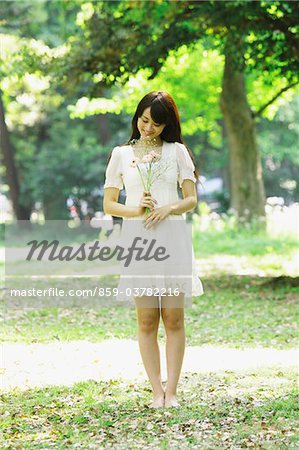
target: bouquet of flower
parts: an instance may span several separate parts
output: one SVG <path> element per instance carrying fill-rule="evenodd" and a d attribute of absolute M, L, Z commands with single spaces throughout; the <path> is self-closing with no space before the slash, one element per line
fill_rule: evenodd
<path fill-rule="evenodd" d="M 152 175 L 154 174 L 153 167 L 152 167 L 159 157 L 159 156 L 160 155 L 153 150 L 148 154 L 143 156 L 143 158 L 141 159 L 137 157 L 132 160 L 131 167 L 137 167 L 137 168 L 139 172 L 144 189 L 144 190 L 149 192 L 153 180 L 152 179 Z M 141 164 L 145 164 L 146 170 L 145 181 L 143 175 L 143 174 L 140 167 L 138 166 Z"/>
<path fill-rule="evenodd" d="M 160 158 L 160 154 L 155 151 L 156 150 L 152 150 L 147 154 L 145 154 L 142 158 L 136 157 L 131 161 L 131 167 L 134 167 L 138 169 L 139 173 L 143 186 L 145 192 L 150 194 L 151 187 L 156 179 L 157 179 L 166 171 L 167 167 L 168 161 Z M 149 210 L 148 206 L 145 211 L 146 217 L 150 210 Z"/>
<path fill-rule="evenodd" d="M 149 193 L 153 182 L 156 178 L 158 174 L 157 168 L 154 166 L 160 156 L 154 149 L 141 158 L 136 157 L 132 160 L 131 167 L 137 167 L 143 186 L 145 192 Z M 145 173 L 139 165 L 144 164 L 146 169 Z M 150 208 L 146 207 L 146 216 L 148 213 Z"/>

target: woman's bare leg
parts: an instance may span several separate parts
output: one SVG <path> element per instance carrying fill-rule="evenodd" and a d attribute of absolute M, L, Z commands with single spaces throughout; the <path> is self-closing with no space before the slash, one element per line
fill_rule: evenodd
<path fill-rule="evenodd" d="M 184 295 L 182 294 L 177 297 L 172 296 L 162 297 L 162 317 L 164 324 L 167 338 L 166 345 L 167 380 L 167 384 L 165 392 L 165 407 L 177 406 L 179 405 L 176 397 L 178 383 L 181 371 L 185 348 L 184 304 Z"/>
<path fill-rule="evenodd" d="M 155 408 L 164 406 L 164 391 L 161 379 L 160 358 L 160 354 L 157 337 L 160 317 L 159 299 L 155 297 L 136 297 L 135 299 L 138 324 L 138 337 L 139 347 L 143 362 L 146 371 L 153 390 L 153 403 L 149 406 Z"/>

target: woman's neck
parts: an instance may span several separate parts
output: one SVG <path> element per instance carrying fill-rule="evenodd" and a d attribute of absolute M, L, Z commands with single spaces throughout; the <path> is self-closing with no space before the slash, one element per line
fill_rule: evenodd
<path fill-rule="evenodd" d="M 140 141 L 138 142 L 144 146 L 154 147 L 158 147 L 162 146 L 162 140 L 160 136 L 158 136 L 154 138 L 146 138 L 140 137 L 138 141 Z"/>

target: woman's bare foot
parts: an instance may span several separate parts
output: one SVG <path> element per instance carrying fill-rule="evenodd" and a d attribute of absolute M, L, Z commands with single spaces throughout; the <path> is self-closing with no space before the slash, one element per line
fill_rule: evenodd
<path fill-rule="evenodd" d="M 161 396 L 161 394 L 154 396 L 153 402 L 149 405 L 149 408 L 157 408 L 164 407 L 164 397 L 165 399 L 164 392 Z"/>
<path fill-rule="evenodd" d="M 167 408 L 172 407 L 179 407 L 179 404 L 177 400 L 176 395 L 165 394 L 165 402 L 164 406 Z"/>

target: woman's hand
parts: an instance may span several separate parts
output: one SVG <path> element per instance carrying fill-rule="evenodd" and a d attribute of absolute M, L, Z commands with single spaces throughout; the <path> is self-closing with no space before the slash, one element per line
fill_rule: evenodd
<path fill-rule="evenodd" d="M 146 229 L 148 229 L 152 227 L 169 216 L 171 211 L 171 207 L 170 205 L 166 205 L 155 209 L 151 211 L 147 217 L 143 222 Z"/>
<path fill-rule="evenodd" d="M 148 210 L 152 211 L 157 203 L 157 200 L 156 200 L 152 197 L 150 192 L 148 192 L 144 191 L 139 203 L 138 210 L 138 215 L 144 215 L 146 211 L 146 209 L 150 209 Z"/>

